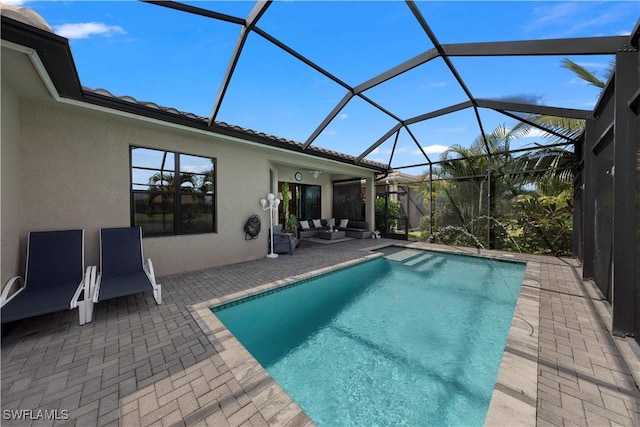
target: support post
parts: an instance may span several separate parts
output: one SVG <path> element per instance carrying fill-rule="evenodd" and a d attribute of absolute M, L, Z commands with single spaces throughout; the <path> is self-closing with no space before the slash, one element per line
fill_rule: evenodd
<path fill-rule="evenodd" d="M 640 88 L 638 71 L 640 66 L 639 53 L 634 49 L 622 49 L 616 54 L 614 136 L 614 163 L 615 171 L 613 189 L 614 222 L 613 227 L 613 253 L 612 280 L 614 296 L 613 301 L 613 324 L 612 328 L 614 335 L 622 336 L 633 335 L 638 324 L 636 320 L 640 315 L 636 313 L 639 285 L 636 267 L 638 249 L 636 239 L 638 224 L 636 201 L 637 195 L 636 181 L 639 141 L 638 118 L 630 107 L 631 96 Z"/>

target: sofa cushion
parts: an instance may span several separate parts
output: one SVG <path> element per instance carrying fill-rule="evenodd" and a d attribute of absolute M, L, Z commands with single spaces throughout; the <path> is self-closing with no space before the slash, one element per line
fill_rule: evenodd
<path fill-rule="evenodd" d="M 314 219 L 312 220 L 313 224 L 313 227 L 316 228 L 322 228 L 323 226 L 320 219 Z"/>
<path fill-rule="evenodd" d="M 346 228 L 347 227 L 349 223 L 349 219 L 342 219 L 341 218 L 339 227 L 344 228 Z"/>
<path fill-rule="evenodd" d="M 310 228 L 309 223 L 307 220 L 303 220 L 299 222 L 302 230 L 309 230 Z"/>

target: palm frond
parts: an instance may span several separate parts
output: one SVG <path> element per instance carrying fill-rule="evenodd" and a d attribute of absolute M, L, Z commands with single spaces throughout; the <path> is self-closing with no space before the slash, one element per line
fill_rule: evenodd
<path fill-rule="evenodd" d="M 586 81 L 590 84 L 601 88 L 605 88 L 605 83 L 596 76 L 595 73 L 591 72 L 566 57 L 561 63 L 561 66 L 570 70 L 576 74 L 577 76 Z"/>
<path fill-rule="evenodd" d="M 565 137 L 565 138 L 546 132 L 543 138 L 551 143 L 558 143 L 565 142 L 567 139 L 572 140 L 576 140 L 580 138 L 585 128 L 585 121 L 581 119 L 543 115 L 533 115 L 526 118 L 530 121 Z"/>

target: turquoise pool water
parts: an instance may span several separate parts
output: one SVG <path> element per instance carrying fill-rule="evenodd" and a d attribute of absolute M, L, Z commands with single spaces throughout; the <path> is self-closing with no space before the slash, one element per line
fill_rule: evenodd
<path fill-rule="evenodd" d="M 258 297 L 213 309 L 216 315 L 318 426 L 380 426 L 395 425 L 418 426 L 479 426 L 484 423 L 526 265 L 446 254 L 419 252 L 400 262 L 382 258 L 360 264 Z"/>

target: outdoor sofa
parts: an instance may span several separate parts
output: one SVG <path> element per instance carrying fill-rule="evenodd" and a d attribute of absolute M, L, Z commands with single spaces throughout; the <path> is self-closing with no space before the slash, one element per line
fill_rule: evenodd
<path fill-rule="evenodd" d="M 371 238 L 372 234 L 366 221 L 357 221 L 345 219 L 338 220 L 332 219 L 317 219 L 303 220 L 299 221 L 298 231 L 300 239 L 314 237 L 318 234 L 318 231 L 326 231 L 332 228 L 345 232 L 346 237 L 356 238 L 360 239 Z"/>

